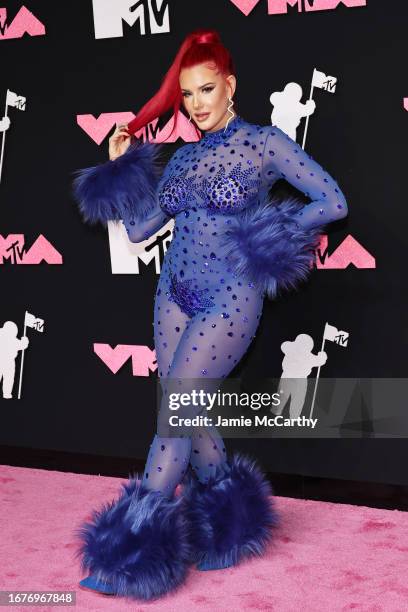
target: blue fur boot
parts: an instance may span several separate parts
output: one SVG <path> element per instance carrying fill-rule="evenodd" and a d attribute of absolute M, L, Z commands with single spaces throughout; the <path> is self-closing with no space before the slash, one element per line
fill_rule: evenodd
<path fill-rule="evenodd" d="M 177 587 L 184 581 L 191 558 L 189 538 L 184 509 L 185 503 L 182 497 L 169 499 L 160 492 L 148 490 L 135 479 L 131 479 L 123 486 L 119 499 L 103 505 L 101 509 L 93 511 L 91 522 L 84 522 L 74 534 L 82 541 L 75 557 L 81 558 L 81 569 L 91 574 L 80 583 L 102 593 L 138 599 L 149 600 L 161 596 Z"/>
<path fill-rule="evenodd" d="M 186 513 L 191 526 L 190 541 L 192 548 L 192 562 L 197 563 L 197 568 L 201 570 L 219 569 L 236 565 L 243 559 L 262 555 L 272 538 L 273 530 L 278 524 L 279 517 L 274 507 L 272 488 L 255 461 L 236 453 L 229 464 L 230 468 L 229 472 L 215 478 L 207 484 L 202 484 L 192 474 L 186 481 L 183 494 L 187 507 Z"/>

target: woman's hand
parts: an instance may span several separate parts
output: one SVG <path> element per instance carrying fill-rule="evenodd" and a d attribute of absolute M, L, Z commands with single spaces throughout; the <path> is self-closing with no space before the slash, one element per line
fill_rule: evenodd
<path fill-rule="evenodd" d="M 131 136 L 128 132 L 127 128 L 127 124 L 123 124 L 116 127 L 115 131 L 109 139 L 109 156 L 110 160 L 113 160 L 125 153 L 130 145 L 131 141 Z"/>

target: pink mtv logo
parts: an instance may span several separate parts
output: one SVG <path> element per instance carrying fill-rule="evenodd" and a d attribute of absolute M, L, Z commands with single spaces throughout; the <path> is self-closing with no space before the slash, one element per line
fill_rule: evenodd
<path fill-rule="evenodd" d="M 77 116 L 77 124 L 99 145 L 118 123 L 128 123 L 136 116 L 131 112 L 116 112 L 114 113 L 101 113 L 97 119 L 92 114 L 80 115 Z M 157 126 L 158 118 L 150 123 L 147 128 L 146 134 L 146 127 L 135 133 L 136 138 L 140 138 L 145 134 L 148 141 L 159 143 L 165 141 L 169 135 L 173 124 L 173 118 L 172 117 L 160 131 Z M 175 142 L 178 138 L 182 138 L 186 142 L 197 141 L 197 136 L 194 128 L 185 116 L 179 112 L 177 122 L 177 128 L 166 142 Z"/>
<path fill-rule="evenodd" d="M 132 364 L 132 370 L 133 376 L 149 376 L 149 370 L 153 372 L 157 369 L 156 356 L 155 351 L 146 346 L 132 345 L 126 345 L 120 344 L 113 348 L 108 344 L 98 343 L 94 343 L 94 352 L 115 375 L 123 365 L 131 358 Z"/>
<path fill-rule="evenodd" d="M 38 264 L 44 261 L 49 264 L 62 264 L 62 256 L 48 240 L 42 234 L 38 237 L 29 250 L 25 249 L 25 240 L 23 234 L 10 234 L 4 239 L 0 234 L 0 264 L 4 264 L 4 260 L 8 260 L 12 264 L 29 264 L 33 265 Z"/>
<path fill-rule="evenodd" d="M 268 14 L 286 14 L 287 12 L 288 6 L 298 8 L 298 12 L 309 12 L 335 9 L 341 4 L 349 8 L 362 6 L 366 6 L 366 0 L 268 0 Z M 230 0 L 241 12 L 248 16 L 253 9 L 258 5 L 261 0 Z"/>
<path fill-rule="evenodd" d="M 359 269 L 376 268 L 376 262 L 374 257 L 349 234 L 330 256 L 328 253 L 328 239 L 327 235 L 323 235 L 316 251 L 316 267 L 319 269 L 345 269 L 351 264 Z"/>
<path fill-rule="evenodd" d="M 31 36 L 45 35 L 45 26 L 24 6 L 22 6 L 11 23 L 7 25 L 7 8 L 0 8 L 0 39 L 10 39 L 21 38 L 26 33 Z"/>

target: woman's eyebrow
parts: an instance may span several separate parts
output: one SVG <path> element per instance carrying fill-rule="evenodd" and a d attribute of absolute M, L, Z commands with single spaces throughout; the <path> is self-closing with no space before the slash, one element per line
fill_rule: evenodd
<path fill-rule="evenodd" d="M 209 83 L 205 83 L 205 84 L 200 86 L 199 89 L 201 89 L 209 85 L 215 85 L 215 83 L 213 82 L 207 82 Z M 182 91 L 185 92 L 192 93 L 187 89 L 182 88 Z"/>

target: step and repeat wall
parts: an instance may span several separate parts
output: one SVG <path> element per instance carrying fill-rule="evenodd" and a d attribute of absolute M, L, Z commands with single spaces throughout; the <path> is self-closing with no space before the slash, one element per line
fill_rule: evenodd
<path fill-rule="evenodd" d="M 304 352 L 298 376 L 308 382 L 302 415 L 309 415 L 312 401 L 315 414 L 335 412 L 340 434 L 330 439 L 228 438 L 227 447 L 255 453 L 269 470 L 376 482 L 407 483 L 406 419 L 399 415 L 406 391 L 407 295 L 406 251 L 408 226 L 406 153 L 408 88 L 405 66 L 408 10 L 405 0 L 208 0 L 204 2 L 176 0 L 76 0 L 58 3 L 46 1 L 4 2 L 0 5 L 0 141 L 0 280 L 1 445 L 144 459 L 155 431 L 157 370 L 153 337 L 153 302 L 163 258 L 172 237 L 172 222 L 144 243 L 131 243 L 122 224 L 89 227 L 83 223 L 72 195 L 73 171 L 108 160 L 108 139 L 117 123 L 127 123 L 157 90 L 185 35 L 198 28 L 215 28 L 234 57 L 237 78 L 236 109 L 245 120 L 260 125 L 278 124 L 338 181 L 349 204 L 349 216 L 331 226 L 321 239 L 310 280 L 300 288 L 265 304 L 261 324 L 250 350 L 230 376 L 240 378 L 244 388 L 256 390 L 259 381 L 284 374 L 288 346 Z M 173 121 L 171 113 L 147 125 L 137 136 L 158 143 L 166 138 Z M 179 131 L 163 146 L 167 160 L 178 147 L 197 138 L 186 118 L 180 115 Z M 325 379 L 334 382 L 330 392 L 319 398 Z M 281 414 L 291 418 L 290 403 Z"/>

